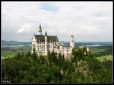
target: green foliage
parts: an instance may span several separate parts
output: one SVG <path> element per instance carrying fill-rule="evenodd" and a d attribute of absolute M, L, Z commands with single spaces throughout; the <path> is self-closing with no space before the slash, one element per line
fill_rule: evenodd
<path fill-rule="evenodd" d="M 19 52 L 12 58 L 7 58 L 2 60 L 2 80 L 7 80 L 12 82 L 10 83 L 112 83 L 112 61 L 109 61 L 99 62 L 90 52 L 87 56 L 83 55 L 83 50 L 75 48 L 72 50 L 73 57 L 71 61 L 67 60 L 65 60 L 63 55 L 52 52 L 48 52 L 48 55 L 46 56 L 37 56 L 34 51 L 33 55 L 29 52 L 25 54 L 24 52 Z"/>

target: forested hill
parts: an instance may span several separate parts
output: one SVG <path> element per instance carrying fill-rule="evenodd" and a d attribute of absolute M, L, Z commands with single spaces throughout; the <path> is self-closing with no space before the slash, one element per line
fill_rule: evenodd
<path fill-rule="evenodd" d="M 10 83 L 31 84 L 40 84 L 38 83 L 47 84 L 59 84 L 57 83 L 64 84 L 68 84 L 72 83 L 79 84 L 92 84 L 97 83 L 95 84 L 101 83 L 99 84 L 106 83 L 110 83 L 111 85 L 112 81 L 112 61 L 108 60 L 103 62 L 99 62 L 91 53 L 87 53 L 89 54 L 85 56 L 82 49 L 75 48 L 72 53 L 73 55 L 73 57 L 69 60 L 65 60 L 64 56 L 60 54 L 58 56 L 56 53 L 52 52 L 48 52 L 48 55 L 46 56 L 37 56 L 35 53 L 31 55 L 30 51 L 26 54 L 22 52 L 15 55 L 15 57 L 11 58 L 7 58 L 2 60 L 2 83 Z"/>

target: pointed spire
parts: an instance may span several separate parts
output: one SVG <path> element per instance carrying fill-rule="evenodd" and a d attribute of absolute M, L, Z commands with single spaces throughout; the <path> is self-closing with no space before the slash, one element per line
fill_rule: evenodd
<path fill-rule="evenodd" d="M 42 32 L 41 23 L 39 26 L 39 32 Z"/>
<path fill-rule="evenodd" d="M 45 36 L 47 36 L 47 32 L 45 32 Z"/>
<path fill-rule="evenodd" d="M 39 31 L 40 35 L 42 35 L 42 31 L 41 24 L 39 26 Z"/>
<path fill-rule="evenodd" d="M 35 37 L 35 32 L 34 35 Z"/>

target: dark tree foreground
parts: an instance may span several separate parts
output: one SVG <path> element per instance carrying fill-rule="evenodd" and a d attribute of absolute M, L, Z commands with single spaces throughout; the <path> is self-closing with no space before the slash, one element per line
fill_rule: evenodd
<path fill-rule="evenodd" d="M 57 53 L 52 52 L 48 52 L 48 55 L 46 56 L 37 56 L 35 53 L 35 52 L 31 55 L 30 51 L 26 54 L 22 53 L 16 53 L 18 54 L 14 56 L 16 57 L 11 58 L 7 58 L 2 60 L 2 82 L 9 83 L 28 83 L 32 84 L 39 83 L 112 83 L 112 61 L 108 61 L 100 62 L 90 53 L 87 54 L 89 55 L 83 55 L 83 50 L 74 48 L 72 51 L 72 53 L 73 57 L 72 57 L 71 61 L 66 60 L 63 58 L 65 57 L 60 54 L 58 56 Z"/>

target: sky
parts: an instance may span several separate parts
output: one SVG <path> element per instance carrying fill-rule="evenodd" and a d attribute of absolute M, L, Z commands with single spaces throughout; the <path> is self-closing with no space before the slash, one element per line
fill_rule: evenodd
<path fill-rule="evenodd" d="M 70 36 L 73 35 L 74 35 L 75 42 L 112 42 L 113 40 L 113 16 L 112 18 L 113 12 L 113 2 L 107 2 L 109 1 L 103 2 L 104 1 L 100 2 L 91 2 L 88 1 L 84 2 L 75 1 L 69 2 L 62 2 L 53 1 L 55 2 L 37 1 L 33 1 L 29 2 L 25 1 L 26 2 L 16 1 L 17 2 L 12 1 L 10 2 L 6 1 L 2 1 L 1 4 L 1 22 L 2 26 L 0 27 L 2 28 L 1 31 L 2 40 L 7 40 L 7 41 L 11 40 L 18 41 L 27 42 L 31 42 L 34 34 L 38 35 L 39 26 L 41 23 L 42 30 L 42 34 L 46 34 L 44 33 L 47 32 L 47 35 L 57 35 L 59 39 L 59 41 L 63 41 L 68 42 L 70 41 Z"/>

